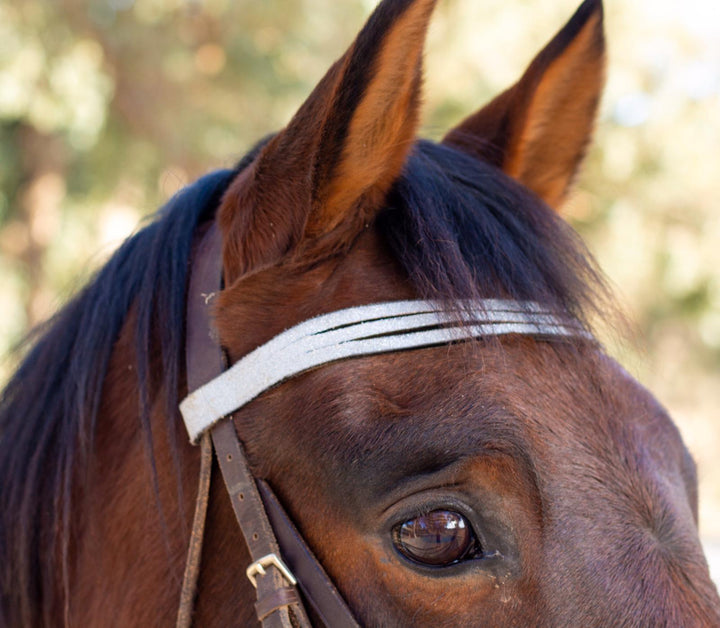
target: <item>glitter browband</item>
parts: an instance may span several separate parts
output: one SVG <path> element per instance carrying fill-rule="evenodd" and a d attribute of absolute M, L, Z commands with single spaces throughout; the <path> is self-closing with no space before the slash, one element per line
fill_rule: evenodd
<path fill-rule="evenodd" d="M 223 373 L 185 397 L 180 407 L 191 441 L 196 442 L 204 431 L 273 386 L 295 375 L 320 365 L 346 358 L 445 344 L 478 337 L 514 334 L 540 336 L 589 337 L 578 321 L 559 317 L 535 303 L 500 300 L 478 300 L 455 303 L 453 308 L 429 301 L 398 301 L 354 307 L 319 316 L 301 323 L 283 332 L 245 356 Z"/>

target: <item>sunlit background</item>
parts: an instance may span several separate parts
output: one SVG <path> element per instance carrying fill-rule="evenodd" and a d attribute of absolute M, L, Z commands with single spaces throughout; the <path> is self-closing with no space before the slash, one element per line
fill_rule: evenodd
<path fill-rule="evenodd" d="M 210 169 L 232 164 L 255 140 L 285 123 L 329 65 L 345 48 L 375 4 L 372 0 L 24 0 L 0 3 L 0 352 L 5 356 L 30 327 L 50 315 L 139 223 L 180 187 Z M 702 0 L 607 0 L 606 18 L 610 52 L 609 78 L 595 145 L 566 215 L 584 237 L 615 285 L 623 306 L 636 325 L 633 346 L 612 346 L 612 351 L 669 407 L 699 465 L 701 486 L 701 531 L 711 547 L 720 540 L 720 182 L 720 3 Z M 425 134 L 437 138 L 451 125 L 514 81 L 535 53 L 573 12 L 579 0 L 441 0 L 430 38 L 427 57 Z M 13 368 L 13 356 L 0 361 L 0 380 Z"/>

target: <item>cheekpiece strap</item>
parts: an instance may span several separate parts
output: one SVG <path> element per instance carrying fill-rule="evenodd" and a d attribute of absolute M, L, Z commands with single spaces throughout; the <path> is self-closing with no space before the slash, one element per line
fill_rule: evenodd
<path fill-rule="evenodd" d="M 342 359 L 452 343 L 474 338 L 515 334 L 543 337 L 590 337 L 577 320 L 560 317 L 536 303 L 493 299 L 454 302 L 450 307 L 439 302 L 418 300 L 386 302 L 349 308 L 316 317 L 292 327 L 251 352 L 217 377 L 195 390 L 184 399 L 180 407 L 191 442 L 197 443 L 203 432 L 268 389 L 285 380 L 315 367 Z"/>
<path fill-rule="evenodd" d="M 295 577 L 284 567 L 278 544 L 231 417 L 226 421 L 218 422 L 210 432 L 218 461 L 234 512 L 253 562 L 247 572 L 257 591 L 256 611 L 263 628 L 310 628 L 310 623 L 297 590 Z M 221 238 L 218 230 L 213 222 L 202 238 L 195 252 L 188 291 L 187 301 L 186 350 L 188 388 L 193 389 L 218 376 L 225 367 L 224 355 L 215 333 L 211 315 L 212 302 L 221 288 Z M 176 626 L 184 628 L 192 624 L 192 606 L 197 580 L 197 570 L 187 567 Z M 194 552 L 191 544 L 188 563 L 200 565 L 199 549 Z M 205 518 L 204 506 L 201 512 L 196 511 L 195 521 Z M 210 488 L 208 481 L 201 490 L 206 491 Z M 193 573 L 192 579 L 187 577 L 187 572 Z"/>

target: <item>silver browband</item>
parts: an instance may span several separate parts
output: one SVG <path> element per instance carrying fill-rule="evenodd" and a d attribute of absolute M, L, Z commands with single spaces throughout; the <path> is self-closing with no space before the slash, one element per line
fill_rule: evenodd
<path fill-rule="evenodd" d="M 318 366 L 346 358 L 445 344 L 472 338 L 513 334 L 539 336 L 590 337 L 577 321 L 559 317 L 535 303 L 500 300 L 479 300 L 456 303 L 452 308 L 431 301 L 397 301 L 354 307 L 319 316 L 301 323 L 283 332 L 242 358 L 228 370 L 187 396 L 179 405 L 192 443 L 196 443 L 204 431 L 273 386 L 293 376 Z"/>

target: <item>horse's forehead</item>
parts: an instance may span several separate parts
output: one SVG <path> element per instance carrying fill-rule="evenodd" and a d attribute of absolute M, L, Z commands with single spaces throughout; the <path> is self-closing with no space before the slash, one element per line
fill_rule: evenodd
<path fill-rule="evenodd" d="M 350 489 L 377 495 L 413 477 L 429 474 L 464 460 L 489 458 L 509 464 L 539 490 L 556 491 L 564 481 L 592 483 L 599 476 L 610 486 L 625 482 L 629 476 L 677 476 L 685 451 L 676 430 L 655 400 L 612 361 L 599 354 L 596 349 L 559 346 L 520 338 L 483 345 L 446 347 L 359 360 L 323 370 L 295 386 L 298 395 L 308 394 L 303 385 L 323 391 L 311 410 L 300 419 L 314 435 L 313 455 L 328 455 L 338 472 L 331 477 L 343 495 Z"/>
<path fill-rule="evenodd" d="M 562 343 L 553 344 L 526 338 L 505 340 L 438 348 L 369 358 L 342 371 L 329 372 L 319 378 L 326 378 L 326 387 L 338 389 L 349 407 L 343 423 L 360 437 L 378 424 L 401 423 L 407 430 L 417 426 L 429 431 L 435 423 L 444 429 L 454 426 L 458 434 L 465 437 L 472 432 L 492 438 L 509 438 L 511 445 L 528 449 L 533 448 L 532 440 L 547 432 L 558 434 L 558 440 L 581 443 L 588 451 L 594 439 L 602 447 L 615 440 L 625 442 L 641 439 L 674 439 L 678 432 L 653 396 L 615 362 L 590 345 L 581 348 Z M 534 449 L 541 451 L 554 442 L 545 435 Z M 350 383 L 338 387 L 338 379 L 350 376 Z"/>

